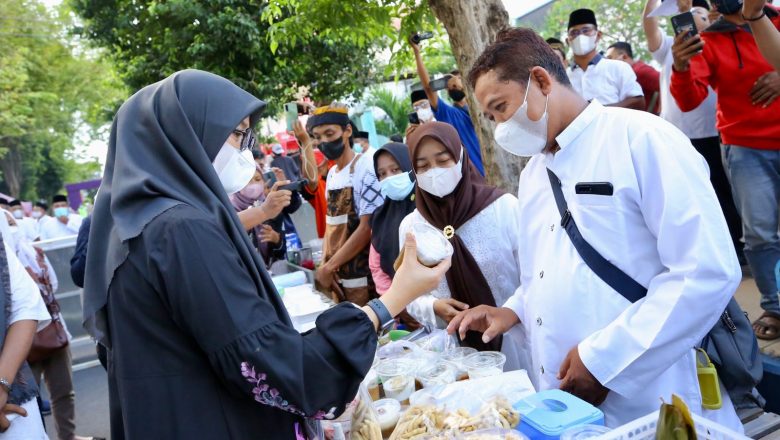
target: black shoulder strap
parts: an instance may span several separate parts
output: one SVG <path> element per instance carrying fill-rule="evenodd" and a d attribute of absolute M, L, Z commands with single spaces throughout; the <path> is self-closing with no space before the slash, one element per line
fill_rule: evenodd
<path fill-rule="evenodd" d="M 645 297 L 648 290 L 607 260 L 586 241 L 581 234 L 568 208 L 567 203 L 562 192 L 560 180 L 548 167 L 547 171 L 558 210 L 562 217 L 561 224 L 570 238 L 575 248 L 588 267 L 600 278 L 629 301 L 633 303 Z"/>

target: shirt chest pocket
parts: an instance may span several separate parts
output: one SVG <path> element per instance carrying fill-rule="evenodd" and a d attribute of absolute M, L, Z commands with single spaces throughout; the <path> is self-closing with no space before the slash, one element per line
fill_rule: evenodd
<path fill-rule="evenodd" d="M 617 202 L 615 196 L 591 194 L 574 194 L 571 198 L 572 202 L 570 203 L 579 207 L 593 207 L 598 206 L 617 207 Z"/>

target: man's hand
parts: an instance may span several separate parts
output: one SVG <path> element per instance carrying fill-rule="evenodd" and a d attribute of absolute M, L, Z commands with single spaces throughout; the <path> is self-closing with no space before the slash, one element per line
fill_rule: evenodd
<path fill-rule="evenodd" d="M 300 120 L 296 119 L 293 125 L 293 133 L 299 142 L 300 145 L 304 148 L 308 147 L 311 143 L 310 137 Z"/>
<path fill-rule="evenodd" d="M 281 239 L 281 235 L 277 232 L 269 225 L 263 225 L 261 229 L 260 239 L 262 243 L 268 243 L 276 245 L 280 243 Z"/>
<path fill-rule="evenodd" d="M 466 333 L 470 330 L 483 333 L 482 341 L 486 344 L 496 337 L 505 333 L 520 321 L 515 312 L 510 309 L 481 305 L 472 309 L 461 312 L 454 318 L 450 322 L 447 328 L 447 333 L 452 334 L 458 332 L 461 339 L 466 339 Z"/>
<path fill-rule="evenodd" d="M 417 124 L 411 124 L 411 123 L 407 126 L 405 134 L 405 139 L 409 139 L 407 138 L 421 125 Z"/>
<path fill-rule="evenodd" d="M 289 183 L 288 179 L 285 173 L 282 169 L 275 167 L 271 168 L 271 170 L 274 174 L 276 178 L 277 182 L 286 181 Z"/>
<path fill-rule="evenodd" d="M 435 314 L 443 320 L 448 323 L 460 312 L 468 309 L 469 305 L 451 298 L 447 298 L 445 299 L 439 299 L 434 302 L 433 306 Z"/>
<path fill-rule="evenodd" d="M 607 397 L 609 390 L 600 383 L 589 371 L 582 361 L 578 351 L 578 347 L 574 347 L 568 354 L 561 365 L 557 378 L 561 381 L 560 385 L 560 389 L 576 396 L 595 406 L 601 405 Z"/>
<path fill-rule="evenodd" d="M 765 108 L 772 104 L 780 94 L 780 73 L 773 71 L 760 76 L 750 91 L 752 104 L 758 106 Z"/>
<path fill-rule="evenodd" d="M 282 211 L 286 207 L 290 205 L 292 196 L 292 192 L 287 190 L 278 190 L 279 187 L 291 183 L 285 180 L 276 182 L 273 187 L 271 192 L 267 196 L 261 207 L 269 219 L 277 217 Z"/>
<path fill-rule="evenodd" d="M 336 274 L 336 269 L 331 267 L 328 263 L 325 263 L 316 270 L 315 277 L 318 284 L 325 290 L 329 290 L 334 283 L 338 281 L 338 278 Z"/>
<path fill-rule="evenodd" d="M 408 42 L 414 52 L 418 52 L 420 51 L 419 44 L 415 43 L 412 39 L 412 36 L 409 36 L 407 39 Z"/>
<path fill-rule="evenodd" d="M 742 8 L 742 13 L 744 17 L 749 18 L 754 18 L 758 17 L 762 14 L 764 6 L 766 5 L 766 0 L 744 0 Z"/>
<path fill-rule="evenodd" d="M 23 408 L 17 405 L 11 404 L 6 404 L 2 407 L 2 411 L 0 411 L 0 433 L 4 433 L 10 428 L 11 422 L 7 419 L 6 415 L 11 414 L 17 414 L 23 417 L 27 417 L 27 411 Z"/>
<path fill-rule="evenodd" d="M 58 221 L 60 221 L 62 224 L 67 225 L 69 221 L 69 216 L 65 215 L 67 216 L 63 216 L 57 217 Z"/>
<path fill-rule="evenodd" d="M 689 37 L 687 33 L 681 33 L 676 36 L 672 48 L 674 63 L 673 67 L 675 71 L 684 72 L 688 70 L 691 58 L 702 51 L 704 44 L 699 34 Z"/>

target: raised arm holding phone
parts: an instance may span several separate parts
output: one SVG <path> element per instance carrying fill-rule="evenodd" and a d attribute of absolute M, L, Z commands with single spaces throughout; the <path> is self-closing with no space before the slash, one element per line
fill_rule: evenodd
<path fill-rule="evenodd" d="M 766 0 L 745 0 L 742 9 L 742 16 L 748 23 L 755 39 L 757 45 L 761 53 L 776 71 L 780 72 L 780 31 L 776 25 L 774 25 L 767 15 L 765 8 L 767 8 Z"/>

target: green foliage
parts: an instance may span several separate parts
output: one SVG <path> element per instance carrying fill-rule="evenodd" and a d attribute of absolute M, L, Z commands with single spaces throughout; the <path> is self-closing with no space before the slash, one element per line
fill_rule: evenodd
<path fill-rule="evenodd" d="M 280 33 L 276 39 L 269 39 L 269 23 L 263 17 L 264 11 L 275 8 L 274 4 L 261 0 L 71 0 L 74 8 L 84 21 L 82 33 L 99 46 L 108 48 L 124 80 L 134 90 L 164 78 L 178 70 L 194 68 L 210 71 L 225 77 L 271 105 L 270 112 L 281 111 L 281 104 L 292 99 L 301 85 L 307 87 L 316 99 L 326 101 L 359 94 L 375 75 L 371 67 L 374 53 L 371 47 L 359 47 L 354 43 L 324 35 L 304 40 Z"/>
<path fill-rule="evenodd" d="M 432 72 L 450 71 L 455 65 L 446 37 L 446 33 L 431 11 L 426 0 L 272 0 L 263 13 L 263 20 L 270 25 L 268 35 L 272 48 L 287 41 L 310 42 L 325 38 L 348 43 L 363 51 L 382 52 L 383 56 L 391 55 L 383 70 L 384 76 L 399 75 L 413 71 L 414 61 L 406 40 L 410 35 L 422 31 L 433 31 L 437 37 L 431 42 L 423 43 L 426 58 L 434 61 Z"/>
<path fill-rule="evenodd" d="M 376 120 L 376 127 L 377 133 L 387 136 L 398 133 L 404 134 L 408 124 L 408 114 L 410 110 L 410 104 L 408 99 L 399 99 L 389 90 L 377 88 L 371 91 L 366 104 L 377 107 L 381 109 L 387 114 L 387 119 Z"/>
<path fill-rule="evenodd" d="M 100 127 L 110 120 L 126 93 L 110 66 L 81 51 L 75 41 L 68 37 L 66 29 L 71 26 L 68 11 L 50 12 L 38 0 L 0 0 L 0 8 L 3 12 L 0 22 L 0 150 L 1 190 L 26 199 L 48 198 L 62 189 L 64 183 L 89 177 L 94 178 L 100 167 L 96 163 L 80 164 L 72 156 L 75 135 L 78 129 L 88 132 L 87 138 L 98 136 Z"/>
<path fill-rule="evenodd" d="M 636 59 L 647 61 L 651 60 L 642 26 L 642 14 L 645 2 L 641 0 L 558 0 L 554 4 L 547 18 L 545 27 L 542 34 L 545 38 L 554 37 L 565 41 L 569 14 L 573 11 L 580 8 L 587 8 L 595 11 L 600 30 L 603 34 L 602 40 L 599 44 L 599 50 L 606 50 L 612 43 L 620 41 L 629 42 L 632 46 Z M 566 56 L 571 57 L 571 52 Z"/>

